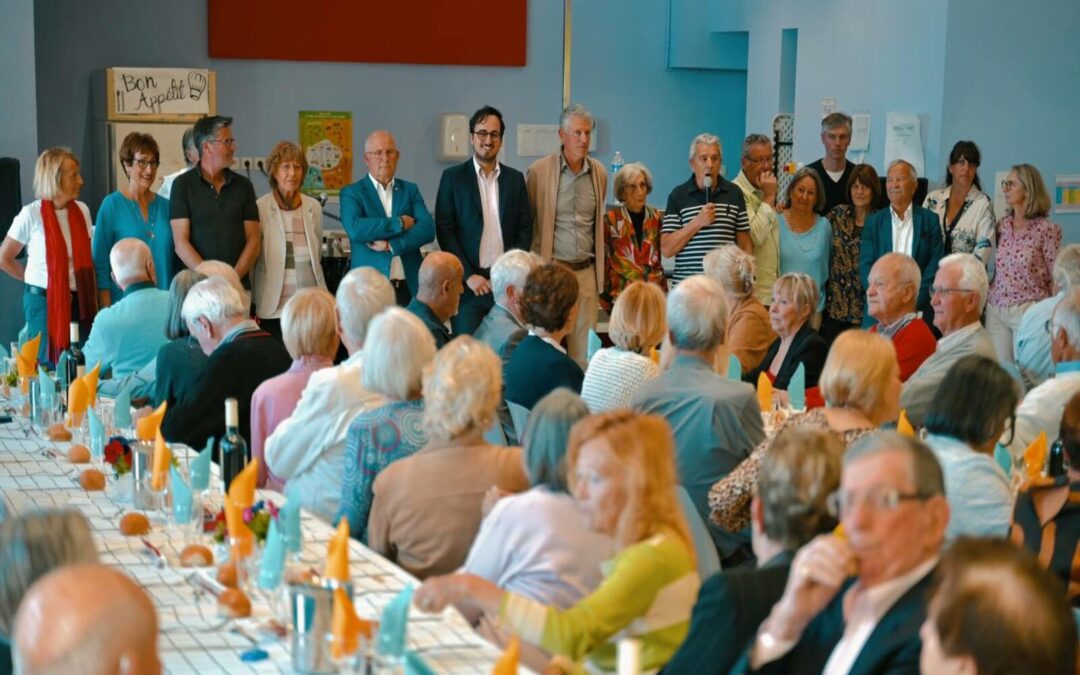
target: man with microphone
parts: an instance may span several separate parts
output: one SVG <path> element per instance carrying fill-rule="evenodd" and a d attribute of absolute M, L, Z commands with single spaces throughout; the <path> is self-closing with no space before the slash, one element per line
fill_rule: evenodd
<path fill-rule="evenodd" d="M 673 285 L 692 275 L 703 273 L 703 258 L 710 251 L 720 246 L 734 243 L 748 253 L 754 253 L 744 195 L 739 187 L 724 179 L 720 174 L 722 155 L 719 138 L 712 134 L 702 133 L 691 142 L 689 162 L 693 174 L 687 182 L 676 187 L 669 195 L 661 232 L 661 255 L 675 258 L 675 267 L 672 279 Z"/>

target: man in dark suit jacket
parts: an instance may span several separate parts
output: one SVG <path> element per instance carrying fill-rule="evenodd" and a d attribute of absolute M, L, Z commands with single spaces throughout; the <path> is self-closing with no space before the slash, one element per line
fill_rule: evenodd
<path fill-rule="evenodd" d="M 394 286 L 398 304 L 404 306 L 417 291 L 417 274 L 422 260 L 421 247 L 435 240 L 434 222 L 415 183 L 395 178 L 399 153 L 394 138 L 388 131 L 371 132 L 365 141 L 364 159 L 368 169 L 368 175 L 343 189 L 340 196 L 342 223 L 350 239 L 352 269 L 364 266 L 373 267 L 389 278 Z"/>
<path fill-rule="evenodd" d="M 949 516 L 942 471 L 932 451 L 919 441 L 890 431 L 864 437 L 845 452 L 840 487 L 832 504 L 843 524 L 843 532 L 819 536 L 796 553 L 785 591 L 758 632 L 748 656 L 751 668 L 764 673 L 821 673 L 826 670 L 853 675 L 869 675 L 873 673 L 918 673 L 921 644 L 919 629 L 925 619 L 930 575 L 937 563 Z"/>
<path fill-rule="evenodd" d="M 255 389 L 263 382 L 286 371 L 293 362 L 281 341 L 259 328 L 255 322 L 247 318 L 248 307 L 238 293 L 224 278 L 212 277 L 195 285 L 185 299 L 183 317 L 191 333 L 208 357 L 205 368 L 197 381 L 174 406 L 167 409 L 161 428 L 162 434 L 169 442 L 181 442 L 194 448 L 202 448 L 209 438 L 219 438 L 225 434 L 225 419 L 224 403 L 228 397 L 238 400 L 240 434 L 250 440 L 250 402 Z"/>
<path fill-rule="evenodd" d="M 463 265 L 452 255 L 442 250 L 429 254 L 424 260 L 418 273 L 418 292 L 406 308 L 420 318 L 432 334 L 437 350 L 441 348 L 453 338 L 445 323 L 457 313 L 462 290 Z"/>
<path fill-rule="evenodd" d="M 930 302 L 930 289 L 940 261 L 944 254 L 944 244 L 940 222 L 936 214 L 912 203 L 917 183 L 917 175 L 913 166 L 904 160 L 895 160 L 889 166 L 886 182 L 886 191 L 891 206 L 867 216 L 862 232 L 860 254 L 860 274 L 864 288 L 868 287 L 868 279 L 871 267 L 884 254 L 894 252 L 909 254 L 919 265 L 921 276 L 916 308 L 923 313 L 923 319 L 932 327 L 933 311 Z M 869 327 L 876 323 L 864 305 L 863 327 Z"/>
<path fill-rule="evenodd" d="M 458 314 L 452 320 L 453 333 L 457 335 L 474 333 L 493 303 L 489 269 L 503 252 L 516 248 L 528 250 L 532 236 L 532 218 L 523 173 L 498 162 L 505 126 L 501 113 L 491 106 L 484 106 L 475 112 L 470 120 L 470 134 L 474 155 L 470 160 L 445 170 L 440 180 L 435 207 L 436 234 L 441 249 L 458 257 L 465 270 L 465 289 Z"/>

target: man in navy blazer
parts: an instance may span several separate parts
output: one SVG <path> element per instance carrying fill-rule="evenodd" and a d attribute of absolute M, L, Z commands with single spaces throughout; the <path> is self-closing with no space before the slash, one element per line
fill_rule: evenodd
<path fill-rule="evenodd" d="M 815 674 L 827 672 L 867 675 L 874 673 L 918 673 L 921 642 L 919 631 L 925 619 L 930 575 L 937 564 L 949 519 L 942 469 L 932 451 L 920 441 L 889 431 L 860 438 L 843 456 L 840 488 L 830 499 L 830 507 L 840 518 L 843 532 L 821 535 L 799 550 L 792 563 L 784 593 L 758 631 L 748 655 L 750 668 L 762 673 Z"/>
<path fill-rule="evenodd" d="M 930 289 L 940 261 L 944 254 L 943 236 L 938 216 L 929 210 L 913 204 L 913 199 L 918 183 L 917 173 L 909 162 L 897 159 L 890 163 L 887 174 L 886 191 L 890 206 L 868 216 L 863 227 L 860 252 L 860 276 L 865 290 L 871 268 L 882 255 L 892 252 L 905 253 L 915 259 L 921 271 L 921 280 L 917 297 L 917 309 L 923 313 L 923 319 L 932 327 L 933 311 L 930 302 Z M 869 327 L 875 323 L 867 308 L 864 294 L 863 327 Z"/>
<path fill-rule="evenodd" d="M 515 248 L 528 250 L 531 242 L 532 218 L 523 173 L 498 162 L 505 126 L 501 113 L 492 106 L 484 106 L 475 112 L 470 119 L 470 136 L 474 154 L 468 161 L 444 170 L 440 181 L 435 206 L 436 232 L 440 248 L 456 256 L 465 268 L 465 288 L 458 314 L 451 319 L 454 335 L 473 334 L 493 305 L 490 268 L 502 253 Z"/>
<path fill-rule="evenodd" d="M 351 242 L 351 269 L 370 265 L 391 279 L 398 305 L 405 306 L 417 292 L 417 275 L 422 260 L 421 247 L 435 239 L 434 223 L 416 184 L 395 178 L 399 153 L 393 136 L 387 131 L 379 130 L 371 133 L 365 141 L 364 158 L 369 175 L 343 189 L 340 195 L 342 222 Z"/>

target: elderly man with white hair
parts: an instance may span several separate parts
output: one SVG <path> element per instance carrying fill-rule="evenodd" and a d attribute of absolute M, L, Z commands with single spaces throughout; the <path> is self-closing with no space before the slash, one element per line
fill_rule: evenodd
<path fill-rule="evenodd" d="M 125 238 L 117 242 L 111 249 L 110 262 L 113 278 L 123 293 L 122 299 L 98 313 L 84 348 L 84 355 L 89 366 L 100 362 L 102 373 L 111 373 L 112 384 L 138 371 L 155 359 L 158 349 L 167 341 L 164 333 L 168 310 L 168 291 L 156 288 L 156 272 L 149 247 L 141 239 Z M 103 380 L 102 394 L 118 393 L 110 390 Z"/>
<path fill-rule="evenodd" d="M 427 255 L 419 269 L 416 295 L 405 309 L 419 317 L 432 334 L 437 348 L 441 348 L 452 338 L 448 324 L 449 320 L 458 313 L 463 289 L 464 268 L 460 260 L 452 254 L 442 251 L 436 251 Z"/>
<path fill-rule="evenodd" d="M 180 442 L 201 449 L 209 438 L 220 438 L 225 432 L 225 399 L 236 398 L 239 405 L 239 430 L 244 439 L 250 439 L 250 404 L 253 393 L 263 382 L 284 372 L 290 367 L 292 360 L 281 341 L 273 337 L 248 318 L 248 306 L 236 289 L 223 277 L 210 277 L 192 287 L 183 303 L 182 316 L 191 336 L 197 340 L 203 352 L 209 357 L 200 379 L 173 407 L 167 409 L 161 429 L 166 440 Z"/>
<path fill-rule="evenodd" d="M 1054 376 L 1028 392 L 1017 410 L 1014 431 L 1009 446 L 1015 456 L 1019 456 L 1041 432 L 1045 432 L 1049 444 L 1058 439 L 1063 411 L 1067 402 L 1080 391 L 1080 289 L 1074 289 L 1057 304 L 1049 324 L 1049 332 L 1051 340 L 1050 353 L 1055 367 Z"/>
<path fill-rule="evenodd" d="M 960 358 L 969 354 L 979 354 L 996 360 L 996 351 L 989 334 L 979 320 L 987 299 L 989 285 L 984 264 L 972 254 L 956 253 L 941 259 L 930 293 L 934 310 L 934 324 L 942 334 L 935 350 L 902 386 L 901 405 L 913 425 L 922 426 L 937 391 L 950 367 Z"/>
<path fill-rule="evenodd" d="M 932 320 L 934 309 L 932 305 L 929 289 L 937 271 L 940 259 L 944 254 L 944 240 L 938 216 L 932 211 L 912 203 L 918 183 L 917 171 L 906 160 L 894 160 L 887 169 L 886 191 L 890 206 L 868 216 L 864 223 L 859 254 L 860 273 L 864 288 L 868 286 L 868 278 L 873 264 L 883 255 L 890 252 L 904 253 L 912 257 L 918 265 L 922 273 L 917 295 L 916 305 L 928 323 Z M 867 310 L 864 314 L 863 326 L 868 327 L 875 322 Z"/>
<path fill-rule="evenodd" d="M 900 370 L 900 379 L 904 383 L 936 349 L 936 339 L 926 323 L 920 320 L 916 307 L 917 296 L 921 280 L 921 271 L 912 257 L 902 253 L 888 253 L 877 260 L 871 269 L 866 289 L 867 311 L 878 322 L 870 329 L 892 340 L 896 349 Z"/>
<path fill-rule="evenodd" d="M 350 356 L 338 366 L 317 371 L 312 374 L 291 416 L 279 424 L 265 443 L 264 451 L 268 467 L 274 475 L 286 482 L 287 492 L 300 500 L 303 506 L 328 522 L 332 520 L 340 508 L 344 475 L 347 432 L 357 414 L 385 404 L 383 397 L 366 389 L 362 383 L 362 360 L 369 324 L 382 310 L 395 305 L 395 291 L 389 279 L 374 267 L 360 267 L 349 272 L 338 287 L 335 300 L 338 318 L 338 332 Z"/>
<path fill-rule="evenodd" d="M 1037 302 L 1025 311 L 1016 330 L 1014 341 L 1016 364 L 1021 374 L 1025 386 L 1029 391 L 1054 375 L 1055 368 L 1051 355 L 1051 336 L 1047 328 L 1056 306 L 1072 289 L 1080 289 L 1080 244 L 1069 244 L 1061 249 L 1055 260 L 1052 272 L 1055 295 Z"/>
<path fill-rule="evenodd" d="M 710 524 L 708 498 L 709 488 L 737 467 L 765 437 L 762 419 L 754 388 L 747 384 L 728 379 L 714 372 L 712 366 L 717 352 L 725 348 L 728 309 L 723 288 L 717 281 L 697 274 L 687 279 L 669 294 L 667 301 L 668 338 L 675 355 L 666 371 L 640 388 L 631 401 L 630 408 L 665 418 L 672 428 L 676 449 L 676 459 L 680 480 L 704 521 Z M 731 534 L 710 525 L 713 537 L 726 564 L 737 564 L 748 555 L 749 533 Z"/>
<path fill-rule="evenodd" d="M 491 281 L 495 304 L 489 311 L 473 336 L 489 345 L 500 358 L 504 366 L 509 360 L 514 349 L 528 333 L 523 317 L 520 302 L 526 280 L 530 272 L 541 264 L 541 259 L 534 253 L 514 249 L 506 252 L 497 259 L 490 271 Z"/>

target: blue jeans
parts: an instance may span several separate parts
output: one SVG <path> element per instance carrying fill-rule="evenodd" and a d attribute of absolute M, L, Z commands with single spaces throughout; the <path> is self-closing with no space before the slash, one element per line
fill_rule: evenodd
<path fill-rule="evenodd" d="M 47 300 L 45 296 L 31 293 L 28 286 L 24 286 L 23 301 L 24 316 L 27 327 L 27 339 L 33 339 L 37 334 L 41 335 L 38 359 L 43 364 L 48 361 Z"/>

